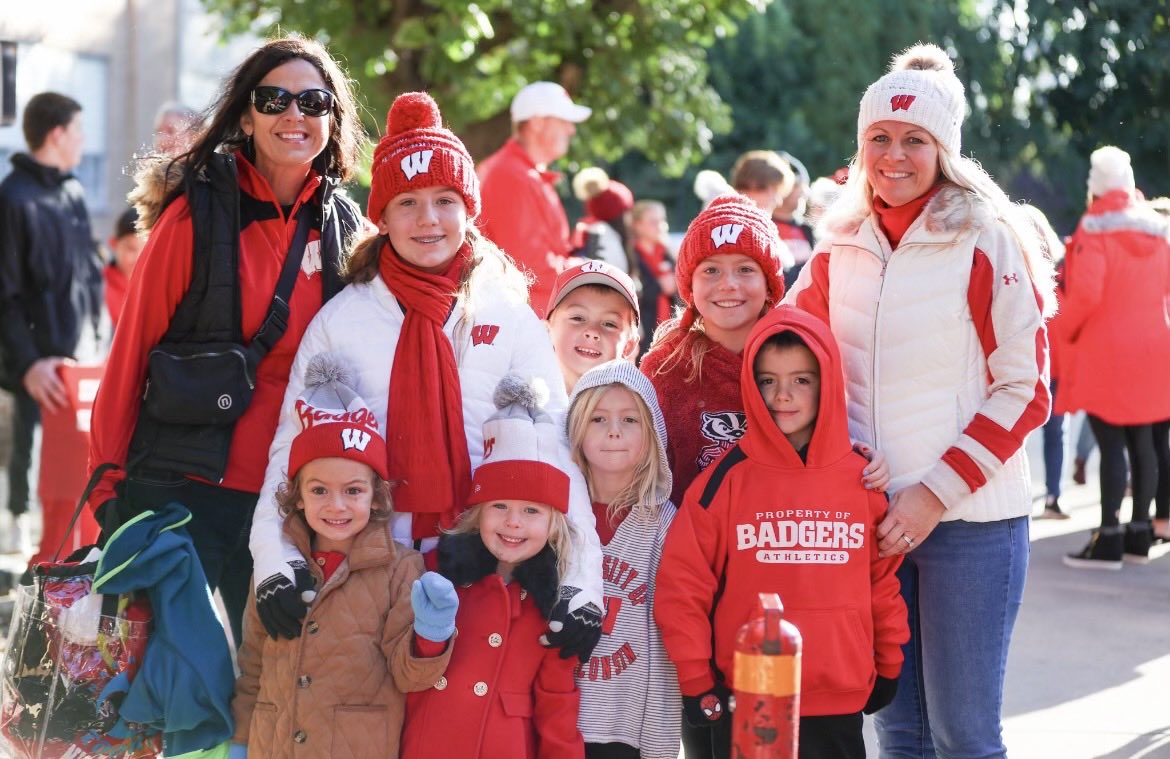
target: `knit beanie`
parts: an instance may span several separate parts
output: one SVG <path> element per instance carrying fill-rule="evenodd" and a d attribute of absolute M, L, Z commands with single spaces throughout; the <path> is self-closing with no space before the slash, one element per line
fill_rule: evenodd
<path fill-rule="evenodd" d="M 386 205 L 397 195 L 405 191 L 433 187 L 451 187 L 463 197 L 469 219 L 476 217 L 480 209 L 480 187 L 473 160 L 461 140 L 453 133 L 443 127 L 440 111 L 435 101 L 426 92 L 410 92 L 397 96 L 387 115 L 386 132 L 375 148 L 372 164 L 372 178 L 367 210 L 367 217 L 377 224 Z"/>
<path fill-rule="evenodd" d="M 961 126 L 966 114 L 967 105 L 963 85 L 954 73 L 953 63 L 944 51 L 932 44 L 919 44 L 908 49 L 893 59 L 887 74 L 869 86 L 861 101 L 858 118 L 858 149 L 864 144 L 864 134 L 874 123 L 889 120 L 912 124 L 927 130 L 952 156 L 959 156 L 961 147 Z"/>
<path fill-rule="evenodd" d="M 306 463 L 316 459 L 330 457 L 345 458 L 369 465 L 382 479 L 388 479 L 386 445 L 379 431 L 376 419 L 363 400 L 351 387 L 350 375 L 337 356 L 329 353 L 320 353 L 311 358 L 305 372 L 305 389 L 295 404 L 296 416 L 301 428 L 291 444 L 288 465 L 288 477 L 293 478 Z"/>
<path fill-rule="evenodd" d="M 618 219 L 634 206 L 634 198 L 631 190 L 624 184 L 608 177 L 605 171 L 598 167 L 588 167 L 577 173 L 573 180 L 572 185 L 575 196 L 585 204 L 586 212 L 595 219 L 607 222 Z"/>
<path fill-rule="evenodd" d="M 767 302 L 772 305 L 778 304 L 784 293 L 784 282 L 781 272 L 780 242 L 775 224 L 749 199 L 738 193 L 717 196 L 689 225 L 680 246 L 677 264 L 677 283 L 679 295 L 688 307 L 679 326 L 687 330 L 693 322 L 692 282 L 694 273 L 703 260 L 716 254 L 743 254 L 755 260 L 761 268 L 767 284 Z"/>
<path fill-rule="evenodd" d="M 567 514 L 569 498 L 569 476 L 560 465 L 560 432 L 552 418 L 542 407 L 547 398 L 547 387 L 535 380 L 530 383 L 515 375 L 506 375 L 499 383 L 493 396 L 497 411 L 483 423 L 484 458 L 475 473 L 468 501 L 469 506 L 500 500 L 524 500 L 549 506 Z"/>
<path fill-rule="evenodd" d="M 1091 196 L 1100 197 L 1114 190 L 1134 191 L 1135 181 L 1129 154 L 1114 146 L 1105 146 L 1093 152 L 1090 159 L 1091 165 L 1088 180 L 1088 190 Z"/>

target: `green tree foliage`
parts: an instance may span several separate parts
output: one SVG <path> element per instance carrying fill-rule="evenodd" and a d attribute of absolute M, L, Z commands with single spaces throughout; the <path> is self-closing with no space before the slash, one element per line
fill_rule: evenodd
<path fill-rule="evenodd" d="M 234 30 L 248 29 L 268 36 L 291 28 L 324 41 L 348 66 L 369 108 L 369 120 L 380 129 L 392 98 L 403 91 L 426 89 L 437 99 L 449 124 L 464 138 L 474 156 L 482 157 L 502 144 L 510 129 L 508 107 L 514 94 L 527 82 L 544 79 L 560 82 L 576 99 L 595 108 L 595 116 L 582 125 L 573 152 L 592 161 L 614 160 L 630 149 L 642 152 L 669 174 L 677 174 L 708 151 L 714 134 L 730 128 L 730 111 L 708 81 L 707 50 L 719 39 L 733 34 L 736 21 L 759 11 L 766 0 L 431 0 L 204 0 L 206 7 L 230 18 Z"/>

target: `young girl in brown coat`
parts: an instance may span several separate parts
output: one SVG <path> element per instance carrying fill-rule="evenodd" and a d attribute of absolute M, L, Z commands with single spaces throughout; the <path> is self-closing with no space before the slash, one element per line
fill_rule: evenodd
<path fill-rule="evenodd" d="M 385 444 L 372 414 L 348 386 L 343 372 L 326 353 L 311 361 L 306 375 L 306 393 L 296 404 L 303 428 L 291 444 L 288 481 L 277 497 L 283 510 L 293 517 L 284 520 L 285 532 L 306 558 L 318 590 L 305 593 L 309 606 L 299 638 L 271 639 L 257 615 L 255 590 L 248 601 L 233 712 L 237 724 L 232 759 L 251 753 L 254 759 L 298 756 L 337 759 L 392 759 L 398 756 L 406 692 L 428 689 L 441 677 L 449 661 L 458 599 L 451 583 L 436 573 L 425 573 L 420 553 L 394 544 L 385 523 L 391 514 Z M 421 639 L 437 643 L 442 652 L 429 658 L 418 655 Z"/>

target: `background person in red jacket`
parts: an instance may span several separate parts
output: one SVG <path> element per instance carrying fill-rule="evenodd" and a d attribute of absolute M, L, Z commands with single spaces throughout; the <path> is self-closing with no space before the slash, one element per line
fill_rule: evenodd
<path fill-rule="evenodd" d="M 1067 341 L 1058 404 L 1070 410 L 1085 410 L 1100 448 L 1101 525 L 1082 551 L 1065 556 L 1065 564 L 1080 568 L 1120 569 L 1123 558 L 1147 561 L 1152 536 L 1149 509 L 1158 477 L 1154 439 L 1156 424 L 1170 418 L 1170 325 L 1165 314 L 1170 287 L 1170 221 L 1138 201 L 1129 154 L 1108 145 L 1092 153 L 1088 184 L 1090 204 L 1067 249 L 1060 330 Z M 1126 487 L 1126 450 L 1131 468 L 1133 513 L 1127 528 L 1120 525 L 1120 510 Z M 1115 380 L 1125 377 L 1124 388 Z"/>
<path fill-rule="evenodd" d="M 800 758 L 865 758 L 861 715 L 882 708 L 894 697 L 903 658 L 901 646 L 909 637 L 907 614 L 896 575 L 901 556 L 879 557 L 876 529 L 888 510 L 885 495 L 865 489 L 855 473 L 866 461 L 852 450 L 847 427 L 844 380 L 836 342 L 826 323 L 791 306 L 781 306 L 759 320 L 748 339 L 739 383 L 748 420 L 745 436 L 690 486 L 666 540 L 658 575 L 655 615 L 668 653 L 677 668 L 686 717 L 691 726 L 708 726 L 713 757 L 730 756 L 731 728 L 726 696 L 735 686 L 732 664 L 737 631 L 751 617 L 759 592 L 779 592 L 788 618 L 800 630 L 804 643 L 800 690 Z"/>
<path fill-rule="evenodd" d="M 105 303 L 113 325 L 116 326 L 125 302 L 131 274 L 145 244 L 145 237 L 138 234 L 136 227 L 138 216 L 137 211 L 132 207 L 125 210 L 116 221 L 113 235 L 108 241 L 111 259 L 103 269 L 103 275 L 105 286 Z"/>
<path fill-rule="evenodd" d="M 552 82 L 535 82 L 521 89 L 511 103 L 512 136 L 498 151 L 480 163 L 478 169 L 482 190 L 481 228 L 485 235 L 513 258 L 521 269 L 533 277 L 530 301 L 535 312 L 543 319 L 556 276 L 564 267 L 570 252 L 570 229 L 565 211 L 555 188 L 561 174 L 548 170 L 549 165 L 566 154 L 577 124 L 590 117 L 591 108 L 574 104 L 564 88 Z"/>

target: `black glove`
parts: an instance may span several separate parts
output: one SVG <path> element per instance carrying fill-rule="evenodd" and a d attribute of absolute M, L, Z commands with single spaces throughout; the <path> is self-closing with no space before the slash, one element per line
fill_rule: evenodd
<path fill-rule="evenodd" d="M 684 715 L 688 724 L 692 727 L 700 728 L 705 727 L 712 727 L 728 714 L 728 701 L 730 693 L 729 688 L 718 682 L 711 690 L 697 696 L 684 696 L 682 700 Z"/>
<path fill-rule="evenodd" d="M 294 581 L 290 582 L 284 574 L 278 573 L 263 580 L 256 588 L 256 604 L 258 615 L 268 633 L 274 640 L 280 637 L 295 639 L 300 635 L 302 622 L 308 610 L 308 603 L 302 597 L 304 591 L 314 591 L 314 582 L 306 564 L 302 561 L 288 563 L 294 572 Z"/>
<path fill-rule="evenodd" d="M 560 648 L 560 658 L 566 659 L 576 656 L 582 664 L 588 661 L 601 636 L 602 612 L 594 603 L 587 603 L 571 612 L 568 610 L 569 600 L 581 591 L 571 586 L 562 586 L 559 590 L 559 597 L 553 608 L 549 618 L 549 631 L 543 636 L 546 646 Z"/>
<path fill-rule="evenodd" d="M 117 495 L 105 501 L 95 509 L 94 515 L 100 529 L 97 541 L 98 546 L 104 548 L 109 538 L 121 527 L 143 511 L 130 503 L 121 493 L 122 482 L 115 489 Z"/>
<path fill-rule="evenodd" d="M 880 710 L 892 702 L 896 695 L 899 680 L 882 677 L 878 675 L 868 700 L 863 708 L 864 714 L 872 714 Z"/>

